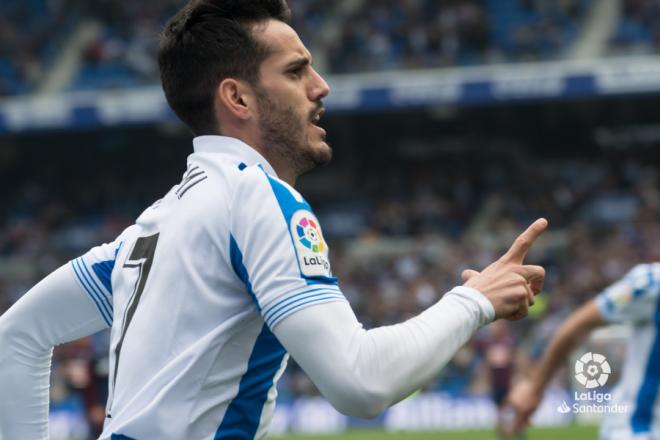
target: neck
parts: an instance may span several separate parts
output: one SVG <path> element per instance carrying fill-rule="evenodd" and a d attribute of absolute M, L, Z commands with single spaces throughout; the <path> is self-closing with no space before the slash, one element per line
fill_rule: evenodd
<path fill-rule="evenodd" d="M 299 174 L 295 170 L 290 159 L 291 158 L 283 157 L 276 152 L 264 147 L 258 136 L 250 134 L 253 132 L 233 132 L 230 130 L 226 130 L 222 135 L 238 139 L 257 151 L 260 155 L 264 157 L 268 163 L 275 171 L 278 177 L 293 187 L 295 186 Z"/>
<path fill-rule="evenodd" d="M 284 157 L 269 149 L 264 147 L 261 143 L 253 143 L 249 145 L 265 158 L 275 171 L 278 177 L 293 187 L 295 186 L 299 174 L 295 171 L 290 158 Z"/>
<path fill-rule="evenodd" d="M 297 180 L 298 175 L 289 167 L 278 166 L 278 165 L 272 162 L 264 155 L 273 168 L 277 174 L 277 177 L 289 184 L 291 187 L 295 187 Z"/>

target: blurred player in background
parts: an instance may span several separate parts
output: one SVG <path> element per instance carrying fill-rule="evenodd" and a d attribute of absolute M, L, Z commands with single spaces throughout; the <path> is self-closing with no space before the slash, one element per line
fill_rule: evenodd
<path fill-rule="evenodd" d="M 660 263 L 637 265 L 623 278 L 606 289 L 597 297 L 574 312 L 556 332 L 538 364 L 534 367 L 529 378 L 515 386 L 507 398 L 508 404 L 517 412 L 513 432 L 519 432 L 528 424 L 531 416 L 541 402 L 545 389 L 555 373 L 567 360 L 570 354 L 593 329 L 612 323 L 629 323 L 633 330 L 628 342 L 623 374 L 613 394 L 611 405 L 627 406 L 627 412 L 612 412 L 604 415 L 600 431 L 600 440 L 617 440 L 660 439 L 660 402 L 657 397 L 660 378 Z"/>
<path fill-rule="evenodd" d="M 269 426 L 277 393 L 275 386 L 291 353 L 328 400 L 340 411 L 358 417 L 373 417 L 430 381 L 479 327 L 499 318 L 523 318 L 543 284 L 544 268 L 523 263 L 526 253 L 548 224 L 543 218 L 532 224 L 503 256 L 480 272 L 466 271 L 463 285 L 455 288 L 421 314 L 401 324 L 364 331 L 330 270 L 327 245 L 310 206 L 293 187 L 300 175 L 330 160 L 332 152 L 318 123 L 324 111 L 322 102 L 330 87 L 313 68 L 310 54 L 288 22 L 289 10 L 282 0 L 229 1 L 197 0 L 188 3 L 165 27 L 159 52 L 162 83 L 169 104 L 196 136 L 182 181 L 148 209 L 113 242 L 95 248 L 52 273 L 21 298 L 0 320 L 0 433 L 7 439 L 46 439 L 51 347 L 111 327 L 109 392 L 102 439 L 188 439 L 265 438 Z"/>
<path fill-rule="evenodd" d="M 491 396 L 497 408 L 497 424 L 496 429 L 499 437 L 503 438 L 506 433 L 504 429 L 507 425 L 504 412 L 505 406 L 505 398 L 510 390 L 512 376 L 514 369 L 515 347 L 514 338 L 506 321 L 497 321 L 488 327 L 488 332 L 483 338 L 478 341 L 478 349 L 482 352 L 489 375 L 491 392 Z"/>

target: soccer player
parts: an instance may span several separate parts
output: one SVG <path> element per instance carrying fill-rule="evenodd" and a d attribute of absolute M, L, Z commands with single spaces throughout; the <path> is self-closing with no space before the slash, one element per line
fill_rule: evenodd
<path fill-rule="evenodd" d="M 514 366 L 515 342 L 507 322 L 500 320 L 490 325 L 488 329 L 489 333 L 484 336 L 483 339 L 477 341 L 477 347 L 484 357 L 490 376 L 491 395 L 497 409 L 497 416 L 496 431 L 499 438 L 504 438 L 506 435 L 505 429 L 506 425 L 505 408 L 505 398 L 510 389 Z"/>
<path fill-rule="evenodd" d="M 629 323 L 633 328 L 628 342 L 625 365 L 620 381 L 613 393 L 610 405 L 626 406 L 628 410 L 609 413 L 603 418 L 600 430 L 600 440 L 660 439 L 660 402 L 657 397 L 660 380 L 660 302 L 660 262 L 635 266 L 626 276 L 606 289 L 595 298 L 571 314 L 555 334 L 539 362 L 532 371 L 530 377 L 515 386 L 506 399 L 517 415 L 512 431 L 517 432 L 522 430 L 541 401 L 546 387 L 556 371 L 566 360 L 577 344 L 594 329 L 612 323 Z"/>
<path fill-rule="evenodd" d="M 359 417 L 372 417 L 429 382 L 478 328 L 498 318 L 519 319 L 525 315 L 544 279 L 544 268 L 524 264 L 525 253 L 548 224 L 543 218 L 533 223 L 501 258 L 480 272 L 466 271 L 464 285 L 456 287 L 423 313 L 401 324 L 369 330 L 362 329 L 330 269 L 328 249 L 318 221 L 304 198 L 293 188 L 297 177 L 332 158 L 325 132 L 318 124 L 324 112 L 322 101 L 330 89 L 312 66 L 312 57 L 288 22 L 289 11 L 283 0 L 193 0 L 171 19 L 162 34 L 159 55 L 162 83 L 168 103 L 196 136 L 181 182 L 150 207 L 113 242 L 98 246 L 49 275 L 23 296 L 0 319 L 0 435 L 7 439 L 43 439 L 47 437 L 49 366 L 53 346 L 111 327 L 109 395 L 102 439 L 240 439 L 265 438 L 274 408 L 277 382 L 291 353 L 324 395 L 340 412 Z"/>

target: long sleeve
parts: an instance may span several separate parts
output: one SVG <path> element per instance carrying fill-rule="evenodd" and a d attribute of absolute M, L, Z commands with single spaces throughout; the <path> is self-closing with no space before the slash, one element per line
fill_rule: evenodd
<path fill-rule="evenodd" d="M 76 281 L 73 265 L 69 264 L 56 270 L 31 289 L 0 317 L 0 439 L 48 439 L 48 429 L 49 377 L 53 347 L 94 333 L 108 327 L 98 311 L 92 299 Z"/>
<path fill-rule="evenodd" d="M 341 412 L 358 417 L 374 417 L 387 407 L 405 398 L 435 377 L 461 346 L 465 344 L 478 328 L 494 319 L 495 312 L 489 300 L 478 291 L 464 287 L 456 287 L 437 303 L 419 315 L 403 323 L 369 330 L 364 330 L 349 305 L 343 302 L 336 302 L 318 305 L 295 312 L 279 323 L 273 330 L 279 340 L 306 372 L 325 397 Z"/>

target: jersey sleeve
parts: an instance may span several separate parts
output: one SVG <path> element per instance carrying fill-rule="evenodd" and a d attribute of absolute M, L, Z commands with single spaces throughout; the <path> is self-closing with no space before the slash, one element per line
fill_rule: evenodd
<path fill-rule="evenodd" d="M 634 268 L 620 280 L 604 290 L 597 298 L 598 307 L 604 319 L 610 322 L 617 323 L 627 322 L 642 323 L 654 319 L 660 289 L 659 264 L 641 264 Z"/>
<path fill-rule="evenodd" d="M 269 175 L 259 167 L 249 167 L 241 171 L 240 181 L 235 189 L 231 206 L 230 258 L 233 269 L 245 285 L 267 324 L 272 328 L 288 315 L 311 305 L 336 301 L 347 301 L 338 286 L 337 279 L 333 277 L 328 256 L 328 248 L 319 223 L 310 206 L 297 191 L 284 182 Z"/>
<path fill-rule="evenodd" d="M 418 315 L 398 324 L 365 330 L 347 304 L 337 303 L 326 304 L 304 310 L 291 316 L 274 329 L 274 333 L 288 351 L 309 376 L 324 396 L 341 412 L 349 416 L 372 418 L 394 403 L 404 399 L 436 377 L 455 354 L 472 336 L 479 327 L 492 321 L 495 316 L 495 311 L 490 301 L 479 291 L 460 285 L 443 296 L 441 300 Z"/>
<path fill-rule="evenodd" d="M 69 265 L 74 274 L 74 278 L 79 285 L 94 303 L 99 314 L 108 327 L 112 326 L 113 316 L 112 285 L 111 277 L 117 255 L 121 247 L 121 237 L 113 242 L 100 245 L 93 248 L 83 255 L 71 261 Z"/>
<path fill-rule="evenodd" d="M 69 263 L 50 274 L 26 293 L 0 317 L 0 394 L 0 439 L 48 439 L 48 409 L 50 368 L 53 347 L 97 332 L 105 328 L 107 324 L 97 313 L 93 304 L 79 287 Z"/>

